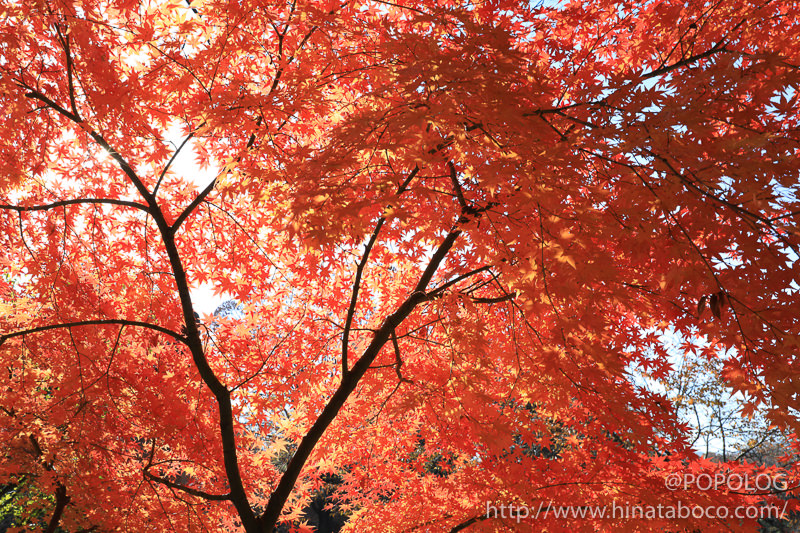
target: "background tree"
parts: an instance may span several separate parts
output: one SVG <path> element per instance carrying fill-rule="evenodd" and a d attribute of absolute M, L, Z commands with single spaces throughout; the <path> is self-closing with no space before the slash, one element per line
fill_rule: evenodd
<path fill-rule="evenodd" d="M 731 353 L 721 374 L 752 410 L 767 403 L 771 422 L 788 433 L 798 432 L 798 156 L 799 4 L 779 1 L 633 2 L 603 0 L 552 5 L 513 1 L 343 2 L 322 1 L 6 1 L 0 19 L 0 242 L 2 249 L 0 363 L 8 378 L 0 389 L 1 483 L 25 481 L 52 498 L 51 527 L 127 531 L 272 531 L 276 524 L 301 524 L 303 508 L 332 475 L 342 478 L 334 490 L 348 531 L 610 529 L 703 528 L 703 519 L 591 521 L 486 519 L 486 501 L 529 505 L 692 504 L 726 506 L 764 503 L 764 495 L 709 491 L 668 492 L 663 479 L 672 473 L 757 468 L 708 462 L 696 457 L 670 399 L 647 391 L 630 376 L 636 364 L 655 377 L 668 373 L 671 360 L 654 331 L 668 326 L 703 345 L 691 348 L 711 360 L 721 348 Z M 241 303 L 239 313 L 198 319 L 193 291 L 204 283 Z M 728 520 L 723 527 L 748 530 L 758 522 Z M 444 475 L 429 472 L 434 455 Z"/>
<path fill-rule="evenodd" d="M 670 341 L 665 338 L 666 345 L 672 350 L 675 369 L 654 385 L 665 393 L 678 410 L 679 415 L 692 429 L 690 436 L 692 445 L 706 457 L 712 457 L 724 461 L 744 459 L 761 463 L 773 463 L 790 451 L 786 436 L 779 428 L 772 425 L 768 417 L 769 405 L 762 405 L 748 417 L 742 416 L 741 410 L 747 405 L 741 396 L 734 393 L 723 378 L 726 354 L 718 354 L 716 358 L 699 357 L 685 347 L 680 351 L 681 338 Z"/>

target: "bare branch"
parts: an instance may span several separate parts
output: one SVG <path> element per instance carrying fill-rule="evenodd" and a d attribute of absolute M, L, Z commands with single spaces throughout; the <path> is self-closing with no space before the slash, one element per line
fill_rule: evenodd
<path fill-rule="evenodd" d="M 471 297 L 473 302 L 478 303 L 490 304 L 513 300 L 517 295 L 514 293 L 509 293 L 502 296 L 494 297 Z"/>
<path fill-rule="evenodd" d="M 152 195 L 155 197 L 162 182 L 166 174 L 176 158 L 188 142 L 190 140 L 194 137 L 195 132 L 190 132 L 186 137 L 176 149 L 162 170 L 153 191 Z"/>
<path fill-rule="evenodd" d="M 20 87 L 30 91 L 24 94 L 26 97 L 38 100 L 44 103 L 48 107 L 76 123 L 82 123 L 82 119 L 77 115 L 65 109 L 41 93 L 19 83 Z"/>
<path fill-rule="evenodd" d="M 429 297 L 434 297 L 439 295 L 446 290 L 446 289 L 463 280 L 480 273 L 491 269 L 491 267 L 487 265 L 470 271 L 454 278 L 436 288 L 432 290 L 428 293 Z"/>
<path fill-rule="evenodd" d="M 395 364 L 391 366 L 393 366 L 395 370 L 397 376 L 400 383 L 412 383 L 412 381 L 404 377 L 401 372 L 401 368 L 403 364 L 403 361 L 401 357 L 400 352 L 399 344 L 397 339 L 396 332 L 393 330 L 391 334 L 391 339 L 393 347 L 395 354 Z"/>
<path fill-rule="evenodd" d="M 191 214 L 194 210 L 210 193 L 214 188 L 219 178 L 219 175 L 213 179 L 183 211 L 175 221 L 170 228 L 172 231 L 176 231 L 180 226 Z"/>
<path fill-rule="evenodd" d="M 474 517 L 462 522 L 455 526 L 450 530 L 450 533 L 456 533 L 466 529 L 470 526 L 478 522 L 488 519 L 488 514 L 484 514 L 486 515 L 481 515 Z"/>
<path fill-rule="evenodd" d="M 150 480 L 164 485 L 170 488 L 178 490 L 193 496 L 207 500 L 218 501 L 227 501 L 231 499 L 230 494 L 221 495 L 208 493 L 204 491 L 196 489 L 172 482 L 164 478 L 154 475 L 146 469 L 142 472 L 146 478 Z"/>
<path fill-rule="evenodd" d="M 369 257 L 371 251 L 375 243 L 379 233 L 386 219 L 382 216 L 378 221 L 368 243 L 366 244 L 364 252 L 358 265 L 352 291 L 350 304 L 347 312 L 342 339 L 342 377 L 344 378 L 348 372 L 348 351 L 349 337 L 360 288 L 362 274 Z"/>
<path fill-rule="evenodd" d="M 448 161 L 447 163 L 450 173 L 451 181 L 457 197 L 460 206 L 462 210 L 466 212 L 469 208 L 464 197 L 462 189 L 457 177 L 456 169 L 452 161 Z"/>
<path fill-rule="evenodd" d="M 70 102 L 70 107 L 74 115 L 79 117 L 79 113 L 76 104 L 73 74 L 74 65 L 69 42 L 69 34 L 65 35 L 62 33 L 59 25 L 55 23 L 55 29 L 59 40 L 65 53 L 66 61 L 66 67 L 68 86 L 68 90 Z"/>
<path fill-rule="evenodd" d="M 31 334 L 51 330 L 75 327 L 97 325 L 121 325 L 136 326 L 156 331 L 169 336 L 183 343 L 187 343 L 185 337 L 167 328 L 150 323 L 138 321 L 118 319 L 104 319 L 100 320 L 89 320 L 55 324 L 37 327 L 5 334 L 0 337 L 0 347 L 4 344 L 6 340 Z"/>
<path fill-rule="evenodd" d="M 131 201 L 103 198 L 83 198 L 79 199 L 73 199 L 57 201 L 49 204 L 30 206 L 22 206 L 16 205 L 0 204 L 0 209 L 14 210 L 20 212 L 47 210 L 68 205 L 81 204 L 104 204 L 130 207 L 144 211 L 149 213 L 149 208 L 143 204 Z"/>

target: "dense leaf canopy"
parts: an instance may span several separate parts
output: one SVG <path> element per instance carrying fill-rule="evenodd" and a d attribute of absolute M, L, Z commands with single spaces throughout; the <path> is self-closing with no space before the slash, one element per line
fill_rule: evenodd
<path fill-rule="evenodd" d="M 770 0 L 545 2 L 442 0 L 419 2 L 303 0 L 3 1 L 0 13 L 0 322 L 0 483 L 37 488 L 47 531 L 272 531 L 276 524 L 303 526 L 306 503 L 323 488 L 347 520 L 346 531 L 622 531 L 694 528 L 755 530 L 757 521 L 701 517 L 571 521 L 551 516 L 525 520 L 487 514 L 487 503 L 526 505 L 715 505 L 728 509 L 779 502 L 760 493 L 689 489 L 671 492 L 663 480 L 676 473 L 761 472 L 754 465 L 715 463 L 697 457 L 671 399 L 644 386 L 633 370 L 658 379 L 671 373 L 673 360 L 659 338 L 668 327 L 684 340 L 682 351 L 722 363 L 722 375 L 750 412 L 761 408 L 782 431 L 797 432 L 800 383 L 799 186 L 800 3 Z M 233 301 L 225 313 L 199 315 L 196 289 L 205 285 Z M 780 474 L 791 483 L 796 473 L 791 463 Z"/>

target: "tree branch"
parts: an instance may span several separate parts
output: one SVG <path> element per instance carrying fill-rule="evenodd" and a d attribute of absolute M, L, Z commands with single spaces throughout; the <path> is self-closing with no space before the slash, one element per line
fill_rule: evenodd
<path fill-rule="evenodd" d="M 357 267 L 356 275 L 352 292 L 351 300 L 344 327 L 342 345 L 342 376 L 346 375 L 349 370 L 348 365 L 349 334 L 352 328 L 352 322 L 355 312 L 357 301 L 363 270 L 368 260 L 370 252 L 376 241 L 378 235 L 386 219 L 382 216 L 378 221 L 369 241 L 365 247 L 364 253 Z M 398 196 L 407 190 L 410 183 L 419 172 L 419 167 L 415 166 L 401 185 L 398 190 Z"/>
<path fill-rule="evenodd" d="M 149 213 L 149 208 L 145 205 L 137 202 L 122 200 L 102 198 L 82 198 L 80 199 L 73 199 L 57 201 L 49 204 L 30 206 L 20 206 L 16 205 L 0 204 L 0 209 L 14 210 L 19 212 L 36 211 L 46 210 L 69 205 L 88 203 L 89 204 L 104 204 L 124 206 L 135 208 Z"/>
<path fill-rule="evenodd" d="M 170 488 L 178 490 L 193 496 L 212 501 L 227 501 L 231 499 L 230 494 L 221 495 L 208 493 L 203 491 L 172 482 L 168 480 L 152 474 L 146 468 L 143 472 L 144 476 L 150 480 L 164 485 Z"/>
<path fill-rule="evenodd" d="M 162 170 L 153 191 L 152 195 L 155 197 L 162 182 L 166 174 L 173 163 L 175 159 L 180 153 L 184 147 L 194 136 L 195 132 L 193 131 L 188 134 L 187 136 L 176 149 Z"/>
<path fill-rule="evenodd" d="M 385 221 L 385 217 L 381 217 L 378 221 L 369 241 L 366 245 L 361 259 L 357 267 L 356 274 L 351 295 L 351 299 L 344 326 L 342 341 L 342 374 L 343 380 L 348 372 L 348 354 L 349 336 L 356 307 L 361 281 L 362 274 L 369 257 L 372 248 Z"/>
<path fill-rule="evenodd" d="M 234 426 L 234 420 L 230 390 L 224 385 L 213 371 L 205 354 L 192 301 L 189 283 L 175 239 L 175 230 L 177 225 L 169 226 L 164 215 L 157 207 L 152 214 L 162 238 L 176 284 L 185 325 L 185 341 L 191 352 L 194 364 L 202 380 L 214 396 L 218 406 L 218 419 L 224 466 L 230 490 L 230 500 L 236 509 L 246 532 L 256 531 L 257 520 L 247 497 L 239 467 Z M 184 212 L 187 216 L 192 211 L 188 208 Z M 200 203 L 201 199 L 193 202 L 194 206 Z"/>
<path fill-rule="evenodd" d="M 188 494 L 208 500 L 225 501 L 230 500 L 230 494 L 220 495 L 211 494 L 197 489 L 193 489 L 177 483 L 172 482 L 164 478 L 152 474 L 148 471 L 153 465 L 153 461 L 155 454 L 156 439 L 152 439 L 147 462 L 143 470 L 143 475 L 150 480 L 164 485 L 170 488 L 182 491 Z"/>
<path fill-rule="evenodd" d="M 154 199 L 127 161 L 107 142 L 103 136 L 83 122 L 82 118 L 78 115 L 65 109 L 55 102 L 40 92 L 19 82 L 19 86 L 27 90 L 26 97 L 38 100 L 44 103 L 50 108 L 82 127 L 97 144 L 101 147 L 115 160 L 122 171 L 129 179 L 140 194 L 148 203 L 152 210 L 156 207 Z"/>
<path fill-rule="evenodd" d="M 488 515 L 480 515 L 460 523 L 452 528 L 449 533 L 456 533 L 460 531 L 464 530 L 470 526 L 478 522 L 488 519 Z"/>
<path fill-rule="evenodd" d="M 214 178 L 182 212 L 174 222 L 170 228 L 171 231 L 175 232 L 194 210 L 208 195 L 215 188 L 219 175 Z"/>
<path fill-rule="evenodd" d="M 462 211 L 466 212 L 470 209 L 464 197 L 462 189 L 458 180 L 456 170 L 454 165 L 452 161 L 448 161 L 447 165 L 449 169 L 451 181 L 454 189 L 456 193 L 457 198 Z"/>
<path fill-rule="evenodd" d="M 43 94 L 33 89 L 22 84 L 17 84 L 22 88 L 28 90 L 25 94 L 26 97 L 38 100 L 44 103 L 48 107 L 54 110 L 65 117 L 78 124 L 82 123 L 82 119 L 77 115 L 67 110 L 48 98 Z"/>
<path fill-rule="evenodd" d="M 398 308 L 385 319 L 358 361 L 342 380 L 339 386 L 323 409 L 317 419 L 300 442 L 277 486 L 273 492 L 262 515 L 259 519 L 259 531 L 272 531 L 277 523 L 281 512 L 307 460 L 314 448 L 369 368 L 398 325 L 406 319 L 418 304 L 426 300 L 427 296 L 424 291 L 438 268 L 462 231 L 454 228 L 447 235 L 434 253 L 412 292 Z"/>
<path fill-rule="evenodd" d="M 393 330 L 391 333 L 391 340 L 392 344 L 395 354 L 395 364 L 391 366 L 393 366 L 395 370 L 397 376 L 400 383 L 412 383 L 412 381 L 404 377 L 401 372 L 401 368 L 403 364 L 403 361 L 401 357 L 400 352 L 399 344 L 397 339 L 396 332 Z"/>
<path fill-rule="evenodd" d="M 74 65 L 69 42 L 69 34 L 66 35 L 62 34 L 60 26 L 56 22 L 55 29 L 59 40 L 65 53 L 66 63 L 66 69 L 71 112 L 76 116 L 80 118 L 76 103 L 74 86 L 73 73 Z"/>
<path fill-rule="evenodd" d="M 18 82 L 19 86 L 29 91 L 25 95 L 40 101 L 82 127 L 96 143 L 109 153 L 149 206 L 149 213 L 155 221 L 164 244 L 176 284 L 185 325 L 185 335 L 179 335 L 165 328 L 142 322 L 115 320 L 82 321 L 71 325 L 121 324 L 148 327 L 172 336 L 188 346 L 192 354 L 193 361 L 202 380 L 214 395 L 218 405 L 220 437 L 223 450 L 223 460 L 230 489 L 230 499 L 234 505 L 246 531 L 251 532 L 257 528 L 257 520 L 246 495 L 238 463 L 231 396 L 230 392 L 214 373 L 205 355 L 195 316 L 188 279 L 174 237 L 175 232 L 183 221 L 214 187 L 216 179 L 187 207 L 173 226 L 169 225 L 153 194 L 150 193 L 128 162 L 98 133 L 83 123 L 79 116 L 66 110 L 37 90 Z M 69 326 L 63 324 L 33 328 L 30 332 L 41 331 Z M 0 345 L 9 338 L 25 334 L 20 332 L 0 337 Z M 255 132 L 248 143 L 248 149 L 255 140 Z"/>
<path fill-rule="evenodd" d="M 231 166 L 226 166 L 198 195 L 181 213 L 170 228 L 170 232 L 176 232 L 183 222 L 187 219 L 200 203 L 202 203 L 215 187 L 219 178 L 222 174 L 230 172 Z M 256 139 L 255 130 L 250 136 L 244 150 L 245 152 L 251 149 Z M 256 122 L 256 131 L 262 122 L 263 117 L 259 116 Z M 241 154 L 236 160 L 237 162 L 241 160 Z M 188 141 L 188 137 L 184 142 Z"/>
<path fill-rule="evenodd" d="M 723 39 L 711 48 L 702 53 L 696 54 L 660 68 L 649 72 L 640 76 L 638 81 L 644 81 L 651 78 L 660 76 L 669 72 L 685 66 L 687 66 L 700 60 L 711 56 L 717 53 L 725 51 L 724 41 Z M 730 31 L 735 31 L 745 21 L 742 21 Z"/>
<path fill-rule="evenodd" d="M 46 529 L 44 533 L 55 533 L 66 506 L 70 501 L 66 488 L 59 480 L 56 480 L 56 487 L 55 494 L 56 504 L 53 513 Z M 52 462 L 46 462 L 42 460 L 43 450 L 32 433 L 28 438 L 32 445 L 36 458 L 41 461 L 45 470 L 49 472 L 54 472 L 54 467 Z"/>
<path fill-rule="evenodd" d="M 70 501 L 70 497 L 67 495 L 67 491 L 65 486 L 59 482 L 57 482 L 55 493 L 55 497 L 56 501 L 54 510 L 49 523 L 47 527 L 44 531 L 44 533 L 55 533 L 66 506 Z"/>
<path fill-rule="evenodd" d="M 677 69 L 688 66 L 701 60 L 712 56 L 718 53 L 729 52 L 725 45 L 725 40 L 722 39 L 712 47 L 704 52 L 685 58 L 676 62 L 640 75 L 632 79 L 624 85 L 634 85 L 652 78 L 657 77 Z M 557 114 L 575 122 L 584 123 L 581 121 L 564 113 L 564 111 L 577 107 L 597 105 L 603 105 L 607 99 L 609 95 L 601 100 L 585 102 L 577 102 L 563 106 L 526 112 L 521 116 L 525 117 L 537 115 L 541 117 L 546 114 Z M 737 30 L 746 20 L 742 20 L 737 25 L 733 27 L 729 33 Z M 594 128 L 598 126 L 587 122 L 584 125 Z"/>
<path fill-rule="evenodd" d="M 496 297 L 471 297 L 473 302 L 478 303 L 490 304 L 494 303 L 498 303 L 511 300 L 516 297 L 516 293 L 508 293 L 504 295 Z"/>
<path fill-rule="evenodd" d="M 459 276 L 437 287 L 428 293 L 429 297 L 433 297 L 437 296 L 451 286 L 465 279 L 475 275 L 482 272 L 487 271 L 491 269 L 491 267 L 487 265 L 470 271 Z"/>
<path fill-rule="evenodd" d="M 55 324 L 37 327 L 5 334 L 0 336 L 0 347 L 4 344 L 6 340 L 13 338 L 35 333 L 57 329 L 96 325 L 110 325 L 137 326 L 156 331 L 172 337 L 183 343 L 187 343 L 187 339 L 183 336 L 167 328 L 146 322 L 120 319 L 103 319 L 99 320 L 89 320 Z"/>

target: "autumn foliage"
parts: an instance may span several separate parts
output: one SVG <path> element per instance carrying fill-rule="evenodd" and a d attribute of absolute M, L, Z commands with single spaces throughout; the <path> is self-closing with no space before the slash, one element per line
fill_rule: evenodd
<path fill-rule="evenodd" d="M 324 487 L 350 532 L 450 531 L 757 530 L 756 519 L 517 520 L 486 515 L 487 502 L 521 505 L 674 505 L 759 506 L 784 501 L 766 491 L 668 490 L 664 479 L 677 473 L 767 473 L 798 485 L 790 452 L 778 468 L 698 458 L 672 400 L 633 376 L 669 376 L 674 362 L 659 337 L 669 327 L 684 340 L 682 350 L 717 362 L 749 414 L 761 409 L 775 427 L 790 434 L 800 430 L 799 188 L 800 3 L 784 0 L 522 2 L 267 0 L 123 1 L 3 0 L 0 12 L 0 372 L 0 484 L 30 487 L 46 531 L 247 531 L 306 527 L 305 505 Z M 231 301 L 217 314 L 198 312 L 197 289 L 204 286 Z"/>

